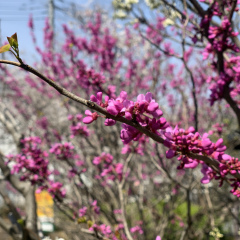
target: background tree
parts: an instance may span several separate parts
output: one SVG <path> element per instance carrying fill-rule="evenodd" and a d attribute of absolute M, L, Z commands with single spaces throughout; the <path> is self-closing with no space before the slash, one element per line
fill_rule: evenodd
<path fill-rule="evenodd" d="M 221 237 L 220 231 L 226 239 L 236 238 L 239 226 L 238 215 L 239 160 L 224 153 L 226 148 L 221 137 L 225 139 L 226 145 L 230 145 L 238 133 L 233 131 L 239 127 L 238 87 L 238 39 L 233 26 L 233 17 L 237 16 L 237 1 L 225 1 L 222 5 L 217 2 L 189 1 L 177 2 L 173 1 L 147 2 L 151 9 L 151 15 L 141 10 L 145 3 L 134 1 L 114 1 L 114 5 L 118 10 L 116 16 L 128 17 L 125 28 L 109 19 L 105 12 L 87 13 L 84 17 L 78 37 L 67 25 L 62 26 L 66 41 L 52 50 L 53 33 L 47 21 L 44 31 L 44 49 L 36 48 L 42 60 L 35 65 L 36 70 L 27 65 L 17 56 L 19 63 L 0 60 L 1 63 L 11 64 L 22 68 L 30 73 L 16 71 L 18 75 L 5 65 L 1 64 L 2 97 L 0 118 L 6 142 L 13 149 L 12 154 L 1 154 L 1 167 L 5 181 L 22 194 L 26 201 L 25 216 L 20 216 L 19 212 L 3 191 L 4 200 L 16 219 L 25 218 L 27 229 L 36 232 L 36 210 L 34 192 L 46 189 L 53 195 L 56 206 L 65 215 L 58 215 L 56 222 L 67 234 L 70 239 L 83 239 L 79 232 L 89 235 L 96 239 L 153 239 L 158 235 L 165 239 L 205 239 L 211 236 L 216 239 Z M 1 219 L 0 224 L 14 239 L 22 238 L 21 232 Z M 18 48 L 10 42 L 16 40 L 15 35 L 9 41 L 13 51 L 17 54 Z M 237 152 L 230 148 L 228 154 L 237 157 Z M 31 18 L 28 24 L 33 32 L 34 27 Z M 98 112 L 91 112 L 78 102 Z M 219 101 L 224 98 L 228 104 Z M 48 84 L 54 87 L 57 91 L 50 88 Z M 231 188 L 234 195 L 228 193 Z M 32 31 L 33 41 L 36 39 Z M 232 223 L 228 227 L 226 222 Z"/>

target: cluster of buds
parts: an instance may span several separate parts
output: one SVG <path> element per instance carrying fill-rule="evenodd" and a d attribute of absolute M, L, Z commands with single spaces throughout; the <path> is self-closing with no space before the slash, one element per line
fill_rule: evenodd
<path fill-rule="evenodd" d="M 98 92 L 96 96 L 92 95 L 90 99 L 96 103 L 100 106 L 104 108 L 111 114 L 115 116 L 122 116 L 129 120 L 131 120 L 139 123 L 141 126 L 146 127 L 151 131 L 159 135 L 160 135 L 159 129 L 160 130 L 166 129 L 169 125 L 165 118 L 161 117 L 163 113 L 159 107 L 158 103 L 152 98 L 152 93 L 148 92 L 146 95 L 140 94 L 135 102 L 127 99 L 127 93 L 123 91 L 119 94 L 121 95 L 115 99 L 111 99 L 107 96 L 105 96 L 105 102 L 102 101 L 102 92 Z M 123 128 L 121 132 L 121 138 L 124 144 L 126 144 L 133 140 L 136 141 L 141 137 L 142 133 L 137 130 L 133 127 L 123 124 Z M 83 119 L 83 123 L 87 124 L 91 123 L 98 118 L 99 115 L 96 112 L 92 113 L 88 110 L 84 113 L 88 116 Z M 117 121 L 110 119 L 105 119 L 105 126 L 110 126 L 114 125 Z"/>
<path fill-rule="evenodd" d="M 95 176 L 98 178 L 103 177 L 107 179 L 105 180 L 113 180 L 117 177 L 120 181 L 122 179 L 123 169 L 123 164 L 121 163 L 113 163 L 113 156 L 110 154 L 104 153 L 104 152 L 99 156 L 95 157 L 93 160 L 93 164 L 98 166 L 100 171 L 100 176 Z"/>
<path fill-rule="evenodd" d="M 16 155 L 8 155 L 9 162 L 14 162 L 11 172 L 12 174 L 16 174 L 21 172 L 20 180 L 25 181 L 30 181 L 34 185 L 39 185 L 38 192 L 47 189 L 53 196 L 64 197 L 66 193 L 65 189 L 63 189 L 63 184 L 59 182 L 52 181 L 49 176 L 53 173 L 48 169 L 49 160 L 48 162 L 48 152 L 42 151 L 39 147 L 42 141 L 39 137 L 28 137 L 21 140 L 22 146 L 21 153 Z"/>
<path fill-rule="evenodd" d="M 189 168 L 196 168 L 200 163 L 202 166 L 202 172 L 204 176 L 201 181 L 203 183 L 207 183 L 214 178 L 220 180 L 221 184 L 227 174 L 236 175 L 240 170 L 240 164 L 237 159 L 225 154 L 226 146 L 223 145 L 223 138 L 219 138 L 215 144 L 208 138 L 208 134 L 206 132 L 201 136 L 192 126 L 187 130 L 182 129 L 177 126 L 173 129 L 169 125 L 165 118 L 161 117 L 163 114 L 158 105 L 152 97 L 152 93 L 147 93 L 146 95 L 140 94 L 135 102 L 128 100 L 126 92 L 121 92 L 119 97 L 112 99 L 105 95 L 105 102 L 102 102 L 102 94 L 100 91 L 96 96 L 92 95 L 91 100 L 107 110 L 111 114 L 115 116 L 122 116 L 129 120 L 136 122 L 150 131 L 158 135 L 164 139 L 164 145 L 169 148 L 166 152 L 166 158 L 172 158 L 178 155 L 179 164 L 178 169 Z M 135 128 L 124 123 L 122 126 L 121 134 L 120 136 L 124 144 L 129 144 L 132 140 L 137 141 L 141 139 L 142 133 Z M 104 159 L 103 171 L 101 172 L 101 176 L 111 175 L 114 167 L 116 167 L 116 173 L 123 167 L 115 166 L 112 162 L 112 158 L 108 156 L 109 154 L 102 153 L 105 156 L 96 157 L 93 161 L 94 165 L 99 165 L 102 161 Z M 195 154 L 204 156 L 208 156 L 219 163 L 219 168 L 217 172 L 208 167 L 203 161 L 189 157 L 190 154 Z M 99 115 L 96 113 L 91 113 L 88 109 L 86 112 L 87 117 L 83 118 L 83 122 L 88 124 L 96 120 Z M 112 125 L 116 123 L 116 121 L 111 119 L 107 119 L 104 125 Z M 237 180 L 233 180 L 234 194 L 237 190 L 237 187 L 235 187 Z"/>
<path fill-rule="evenodd" d="M 21 142 L 22 146 L 21 153 L 16 155 L 12 155 L 12 154 L 7 156 L 9 161 L 14 162 L 14 164 L 11 170 L 11 174 L 16 174 L 22 171 L 23 171 L 23 173 L 20 178 L 23 182 L 29 180 L 32 184 L 41 183 L 48 177 L 50 173 L 48 169 L 48 164 L 49 162 L 47 158 L 48 157 L 48 153 L 44 151 L 43 151 L 39 148 L 39 144 L 41 144 L 41 139 L 37 137 L 27 137 L 29 138 L 22 139 Z"/>
<path fill-rule="evenodd" d="M 65 142 L 67 143 L 55 143 L 49 151 L 55 155 L 56 155 L 57 158 L 61 160 L 65 160 L 71 158 L 73 158 L 73 151 L 71 151 L 75 148 L 74 147 L 71 143 Z"/>
<path fill-rule="evenodd" d="M 68 116 L 68 120 L 72 121 L 72 125 L 70 127 L 71 133 L 72 133 L 70 137 L 73 138 L 77 136 L 81 136 L 88 137 L 90 135 L 90 131 L 87 127 L 86 125 L 82 125 L 82 115 L 80 114 L 75 115 L 77 116 L 70 115 Z"/>

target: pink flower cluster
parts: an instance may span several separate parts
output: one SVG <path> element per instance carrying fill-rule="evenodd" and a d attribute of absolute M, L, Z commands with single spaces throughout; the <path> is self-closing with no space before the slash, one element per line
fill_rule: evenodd
<path fill-rule="evenodd" d="M 88 229 L 92 231 L 101 233 L 104 237 L 109 238 L 107 239 L 117 240 L 122 239 L 120 240 L 125 240 L 129 239 L 125 236 L 123 229 L 124 229 L 124 227 L 122 223 L 120 223 L 115 227 L 115 231 L 112 230 L 111 226 L 104 224 L 99 225 L 95 224 L 94 224 Z"/>
<path fill-rule="evenodd" d="M 74 149 L 74 147 L 71 143 L 65 142 L 67 143 L 55 143 L 51 148 L 49 151 L 55 155 L 56 155 L 57 158 L 61 160 L 65 160 L 70 158 L 70 159 L 74 157 L 74 155 L 72 149 Z"/>
<path fill-rule="evenodd" d="M 69 115 L 68 118 L 71 122 L 72 120 L 72 125 L 70 127 L 71 133 L 72 133 L 70 137 L 73 138 L 76 136 L 81 136 L 88 137 L 90 134 L 90 130 L 86 127 L 88 126 L 82 125 L 81 121 L 82 123 L 82 115 L 80 114 L 75 115 L 77 116 Z"/>
<path fill-rule="evenodd" d="M 62 183 L 50 180 L 51 171 L 48 170 L 48 164 L 49 162 L 47 158 L 49 153 L 42 151 L 39 147 L 42 141 L 39 137 L 28 137 L 21 140 L 22 146 L 21 153 L 16 155 L 8 155 L 9 162 L 15 162 L 15 163 L 11 171 L 12 174 L 15 174 L 21 172 L 20 180 L 25 181 L 30 181 L 34 185 L 40 185 L 38 192 L 46 188 L 53 196 L 57 196 L 64 197 L 66 193 L 63 187 Z"/>
<path fill-rule="evenodd" d="M 97 60 L 100 64 L 100 70 L 105 71 L 112 72 L 114 67 L 112 63 L 114 62 L 115 54 L 114 49 L 116 45 L 117 39 L 111 35 L 108 28 L 102 29 L 101 26 L 102 26 L 101 15 L 97 13 L 95 18 L 87 23 L 87 27 L 83 30 L 90 33 L 91 37 L 90 39 L 82 38 L 83 37 L 75 38 L 73 31 L 69 29 L 65 24 L 63 27 L 63 29 L 67 37 L 67 40 L 64 49 L 68 54 L 72 51 L 72 45 L 76 48 L 75 54 L 78 54 L 80 52 L 85 51 L 89 54 L 94 56 L 95 60 Z"/>
<path fill-rule="evenodd" d="M 49 181 L 48 191 L 51 195 L 52 193 L 52 196 L 56 197 L 60 197 L 62 198 L 66 196 L 66 191 L 67 190 L 63 189 L 63 184 L 59 182 L 57 182 Z"/>
<path fill-rule="evenodd" d="M 214 153 L 218 158 L 219 153 L 224 153 L 226 147 L 222 145 L 223 141 L 224 140 L 220 139 L 216 143 L 212 143 L 208 137 L 208 133 L 203 135 L 202 139 L 200 139 L 200 135 L 197 131 L 195 134 L 195 130 L 192 126 L 188 130 L 180 129 L 176 126 L 173 130 L 171 128 L 167 129 L 164 134 L 165 138 L 165 146 L 171 148 L 167 151 L 166 156 L 167 158 L 171 158 L 177 155 L 177 152 L 181 152 L 183 154 L 179 158 L 182 164 L 180 168 L 195 168 L 198 164 L 198 162 L 190 159 L 186 156 L 184 156 L 184 152 L 186 154 L 190 152 L 211 156 Z"/>
<path fill-rule="evenodd" d="M 133 152 L 142 156 L 144 156 L 144 151 L 146 147 L 147 144 L 149 144 L 149 139 L 144 136 L 141 136 L 138 140 L 138 144 L 139 145 L 135 146 L 134 147 L 132 142 L 128 142 L 130 143 L 124 145 L 121 152 L 123 154 L 125 154 Z"/>
<path fill-rule="evenodd" d="M 208 78 L 208 82 L 212 82 L 211 83 L 209 87 L 210 91 L 211 90 L 210 98 L 209 99 L 211 107 L 214 103 L 216 101 L 223 98 L 224 90 L 226 86 L 226 84 L 230 83 L 232 79 L 230 76 L 224 73 L 221 73 L 220 76 L 214 77 L 210 77 Z"/>
<path fill-rule="evenodd" d="M 76 77 L 77 83 L 87 91 L 88 94 L 91 87 L 94 87 L 94 89 L 101 89 L 102 84 L 103 84 L 106 82 L 105 77 L 101 74 L 94 71 L 96 70 L 92 69 L 88 69 L 79 67 Z"/>
<path fill-rule="evenodd" d="M 176 127 L 173 130 L 168 128 L 164 134 L 165 138 L 165 146 L 169 147 L 169 149 L 166 153 L 166 158 L 171 158 L 177 155 L 180 162 L 179 169 L 188 168 L 196 168 L 200 162 L 202 165 L 202 172 L 204 176 L 201 181 L 203 183 L 207 183 L 214 178 L 220 180 L 220 185 L 227 174 L 236 175 L 234 174 L 240 173 L 240 163 L 238 159 L 225 154 L 226 146 L 223 145 L 223 138 L 218 139 L 216 143 L 213 143 L 208 137 L 207 133 L 203 134 L 201 139 L 199 132 L 194 133 L 194 128 L 190 127 L 187 131 Z M 219 162 L 219 173 L 215 172 L 210 168 L 202 161 L 195 159 L 191 159 L 188 155 L 190 152 L 211 157 Z M 232 192 L 240 198 L 240 192 L 236 189 L 240 186 L 240 182 L 236 179 L 231 179 L 233 188 Z"/>
<path fill-rule="evenodd" d="M 240 90 L 239 80 L 240 76 L 240 57 L 239 57 L 231 56 L 228 61 L 225 61 L 224 67 L 225 71 L 219 74 L 221 75 L 217 76 L 209 76 L 207 79 L 207 83 L 210 83 L 209 88 L 211 91 L 210 99 L 210 104 L 213 105 L 215 101 L 216 101 L 223 98 L 224 96 L 224 89 L 232 83 L 230 90 L 231 97 L 236 101 L 239 106 L 240 106 L 239 96 Z"/>
<path fill-rule="evenodd" d="M 137 233 L 141 235 L 143 234 L 143 231 L 140 225 L 137 225 L 133 227 L 130 229 L 130 232 L 135 234 L 136 236 L 136 232 Z"/>
<path fill-rule="evenodd" d="M 233 32 L 230 21 L 229 20 L 227 16 L 224 16 L 221 20 L 221 25 L 219 26 L 210 26 L 211 19 L 215 16 L 222 17 L 222 8 L 217 1 L 214 1 L 207 13 L 203 17 L 200 24 L 200 28 L 197 32 L 193 39 L 193 42 L 196 43 L 198 39 L 196 37 L 199 32 L 202 35 L 201 38 L 205 35 L 207 29 L 207 36 L 211 43 L 211 47 L 209 44 L 207 52 L 208 51 L 212 48 L 212 50 L 219 51 L 225 51 L 226 49 L 230 49 L 234 51 L 238 52 L 239 50 L 236 46 L 231 40 L 230 38 L 238 35 L 238 32 Z M 227 11 L 231 10 L 228 8 L 226 8 Z M 225 3 L 221 4 L 226 5 L 226 2 L 224 0 Z M 236 8 L 235 11 L 238 11 L 238 8 Z"/>
<path fill-rule="evenodd" d="M 190 168 L 196 168 L 200 162 L 203 166 L 202 169 L 203 177 L 202 182 L 206 183 L 214 178 L 222 181 L 227 174 L 229 173 L 233 175 L 240 172 L 240 165 L 237 159 L 231 157 L 224 152 L 226 149 L 221 138 L 214 143 L 208 138 L 208 134 L 206 133 L 201 137 L 199 133 L 191 126 L 187 131 L 176 126 L 173 130 L 167 122 L 165 118 L 161 117 L 163 113 L 159 108 L 159 106 L 152 97 L 152 93 L 142 94 L 138 95 L 137 100 L 134 102 L 127 99 L 127 93 L 122 91 L 117 99 L 109 99 L 108 95 L 105 98 L 105 103 L 102 102 L 102 93 L 97 93 L 97 97 L 91 95 L 91 100 L 107 110 L 111 114 L 115 116 L 123 116 L 127 119 L 137 122 L 142 126 L 146 128 L 150 131 L 160 136 L 164 139 L 164 145 L 169 148 L 166 153 L 166 158 L 172 158 L 178 155 L 178 160 L 181 162 L 177 169 Z M 123 165 L 119 163 L 115 164 L 112 164 L 113 158 L 110 154 L 102 153 L 102 155 L 94 158 L 93 163 L 100 166 L 100 163 L 103 163 L 103 171 L 100 167 L 101 175 L 102 177 L 108 175 L 108 179 L 114 179 L 114 172 L 118 174 L 122 174 Z M 122 124 L 121 137 L 123 143 L 127 144 L 132 141 L 139 141 L 142 135 L 143 134 L 133 127 L 126 124 Z M 218 173 L 207 168 L 203 162 L 196 159 L 192 159 L 187 155 L 191 152 L 200 155 L 205 155 L 217 160 L 220 164 L 220 172 Z M 89 123 L 97 119 L 95 119 L 88 114 Z M 233 182 L 238 185 L 238 181 L 234 178 Z M 235 185 L 234 186 L 234 192 L 236 192 Z M 128 151 L 126 148 L 123 152 Z"/>
<path fill-rule="evenodd" d="M 98 215 L 100 214 L 100 208 L 97 204 L 97 200 L 94 200 L 91 205 L 94 212 L 95 213 Z"/>
<path fill-rule="evenodd" d="M 91 100 L 107 110 L 111 114 L 115 116 L 124 116 L 126 119 L 136 121 L 142 126 L 149 128 L 149 130 L 157 134 L 161 134 L 157 131 L 159 130 L 166 129 L 169 125 L 166 120 L 166 119 L 162 117 L 162 112 L 159 107 L 158 103 L 156 103 L 152 96 L 152 93 L 149 92 L 145 95 L 142 94 L 138 95 L 137 100 L 134 102 L 127 99 L 127 93 L 123 91 L 119 94 L 121 95 L 115 99 L 111 99 L 107 96 L 105 96 L 105 103 L 102 102 L 102 92 L 98 92 L 96 96 L 92 95 Z M 126 144 L 133 140 L 136 141 L 141 137 L 142 133 L 141 133 L 133 127 L 123 124 L 122 126 L 123 128 L 121 132 L 121 138 L 124 144 Z M 83 120 L 84 123 L 90 123 L 97 119 L 97 113 L 91 113 L 88 109 L 86 112 L 87 116 Z M 117 121 L 110 119 L 105 119 L 105 125 L 108 126 L 114 125 Z"/>
<path fill-rule="evenodd" d="M 46 130 L 48 126 L 49 125 L 48 120 L 46 116 L 43 117 L 37 120 L 37 123 L 42 129 Z"/>
<path fill-rule="evenodd" d="M 23 140 L 22 138 L 21 143 L 23 146 L 21 150 L 21 153 L 16 155 L 8 155 L 9 162 L 11 161 L 15 162 L 15 163 L 11 171 L 12 175 L 21 172 L 19 171 L 24 171 L 20 178 L 23 181 L 29 180 L 32 184 L 41 183 L 48 177 L 50 173 L 48 169 L 48 164 L 49 162 L 47 158 L 48 157 L 48 153 L 44 151 L 43 151 L 39 148 L 39 144 L 41 144 L 41 139 L 37 137 L 29 137 L 24 139 Z"/>
<path fill-rule="evenodd" d="M 113 156 L 104 152 L 99 156 L 94 158 L 93 160 L 93 164 L 98 166 L 100 171 L 100 176 L 96 176 L 99 177 L 106 177 L 107 180 L 114 180 L 117 176 L 121 181 L 122 177 L 123 163 L 113 163 Z"/>
<path fill-rule="evenodd" d="M 86 215 L 87 211 L 87 207 L 85 206 L 80 209 L 79 210 L 79 217 L 82 217 Z"/>
<path fill-rule="evenodd" d="M 212 130 L 211 130 L 208 132 L 210 136 L 211 135 L 215 133 L 218 135 L 221 135 L 223 131 L 224 125 L 224 124 L 217 123 L 212 126 Z"/>
<path fill-rule="evenodd" d="M 193 39 L 194 43 L 196 43 L 198 39 L 197 36 L 200 33 L 202 41 L 204 36 L 208 39 L 208 43 L 205 48 L 203 52 L 203 59 L 207 59 L 210 55 L 211 58 L 213 69 L 217 70 L 219 74 L 220 76 L 211 77 L 210 81 L 208 80 L 209 84 L 211 82 L 209 88 L 211 91 L 210 102 L 212 106 L 215 101 L 223 98 L 224 93 L 224 89 L 234 80 L 238 83 L 239 81 L 237 77 L 239 70 L 238 64 L 233 64 L 232 59 L 237 57 L 230 58 L 230 61 L 223 61 L 225 62 L 224 66 L 218 66 L 218 70 L 217 67 L 217 62 L 220 61 L 219 54 L 221 55 L 228 50 L 229 53 L 239 52 L 239 48 L 237 46 L 234 42 L 233 39 L 238 36 L 238 32 L 234 32 L 231 25 L 231 21 L 228 15 L 222 16 L 224 11 L 228 12 L 232 10 L 233 5 L 231 0 L 221 1 L 222 2 L 214 1 L 206 14 L 203 17 L 200 24 L 200 28 Z M 211 20 L 215 17 L 219 18 L 220 24 L 217 26 L 212 24 Z M 235 12 L 239 10 L 238 8 L 235 8 Z M 232 69 L 236 72 L 233 75 Z M 239 95 L 236 91 L 234 95 Z M 216 57 L 219 60 L 215 60 Z M 225 63 L 229 62 L 229 64 Z"/>
<path fill-rule="evenodd" d="M 238 34 L 238 32 L 233 32 L 232 29 L 231 24 L 227 16 L 225 16 L 221 23 L 221 26 L 219 27 L 215 26 L 211 26 L 209 27 L 208 36 L 209 39 L 212 39 L 212 48 L 217 51 L 225 51 L 226 49 L 230 49 L 236 52 L 240 51 L 239 50 L 236 46 L 231 40 L 230 37 L 236 37 Z M 217 12 L 215 15 L 218 14 Z"/>
<path fill-rule="evenodd" d="M 98 232 L 102 234 L 106 237 L 114 240 L 118 240 L 119 238 L 116 237 L 114 233 L 113 231 L 112 233 L 111 227 L 105 224 L 97 225 L 98 224 L 93 224 L 93 226 L 88 229 L 91 231 Z M 120 238 L 123 239 L 127 239 L 125 238 Z"/>
<path fill-rule="evenodd" d="M 158 45 L 163 41 L 163 37 L 159 33 L 159 31 L 164 31 L 165 27 L 164 29 L 163 23 L 165 19 L 166 18 L 158 17 L 157 19 L 157 23 L 154 25 L 149 25 L 146 30 L 146 32 L 148 39 L 152 39 L 150 40 L 154 42 L 154 43 Z"/>

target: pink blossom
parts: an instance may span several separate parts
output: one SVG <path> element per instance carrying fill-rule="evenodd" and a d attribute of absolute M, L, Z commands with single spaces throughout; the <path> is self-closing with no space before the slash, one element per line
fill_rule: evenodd
<path fill-rule="evenodd" d="M 85 206 L 80 209 L 79 210 L 79 217 L 82 217 L 86 215 L 87 211 L 87 207 Z"/>
<path fill-rule="evenodd" d="M 88 116 L 83 119 L 83 123 L 88 124 L 92 123 L 94 121 L 98 118 L 98 116 L 97 112 L 91 113 L 91 111 L 87 110 L 86 109 L 85 114 Z"/>

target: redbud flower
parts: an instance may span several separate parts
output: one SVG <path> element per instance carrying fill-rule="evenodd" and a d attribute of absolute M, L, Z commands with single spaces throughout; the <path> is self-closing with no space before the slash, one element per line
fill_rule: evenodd
<path fill-rule="evenodd" d="M 112 119 L 106 119 L 104 123 L 105 126 L 112 126 L 116 124 L 116 121 Z"/>
<path fill-rule="evenodd" d="M 85 216 L 87 211 L 87 207 L 85 205 L 83 208 L 79 209 L 79 217 L 81 217 Z"/>
<path fill-rule="evenodd" d="M 87 110 L 86 109 L 85 114 L 88 116 L 83 119 L 83 123 L 88 124 L 92 123 L 94 121 L 98 118 L 98 116 L 97 112 L 92 113 L 91 111 Z"/>

